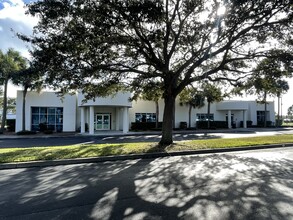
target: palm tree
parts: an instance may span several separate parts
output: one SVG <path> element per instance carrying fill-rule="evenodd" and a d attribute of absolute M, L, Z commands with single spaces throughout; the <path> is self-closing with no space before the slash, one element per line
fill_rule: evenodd
<path fill-rule="evenodd" d="M 248 82 L 246 86 L 249 93 L 258 95 L 259 102 L 264 104 L 264 127 L 268 126 L 267 125 L 267 99 L 268 95 L 280 97 L 282 93 L 284 93 L 289 90 L 289 86 L 287 81 L 283 80 L 282 78 L 290 75 L 289 71 L 285 69 L 282 69 L 282 63 L 279 59 L 265 58 L 260 62 L 254 70 L 252 76 Z"/>
<path fill-rule="evenodd" d="M 5 127 L 6 122 L 7 106 L 7 95 L 8 83 L 11 79 L 13 75 L 14 74 L 26 68 L 26 62 L 24 58 L 20 55 L 20 53 L 10 48 L 5 55 L 0 49 L 0 71 L 1 83 L 3 86 L 3 92 L 2 121 L 0 131 L 3 132 Z"/>
<path fill-rule="evenodd" d="M 204 97 L 206 97 L 208 105 L 207 108 L 208 126 L 207 126 L 209 130 L 210 127 L 210 107 L 211 103 L 222 101 L 224 96 L 223 95 L 220 89 L 221 88 L 219 88 L 212 84 L 204 83 L 203 86 L 203 93 Z"/>
<path fill-rule="evenodd" d="M 202 91 L 198 91 L 197 89 L 193 88 L 185 88 L 179 95 L 180 105 L 187 105 L 189 108 L 188 113 L 189 119 L 188 118 L 188 123 L 189 129 L 191 126 L 191 116 L 192 108 L 200 108 L 204 106 L 204 100 L 205 98 Z"/>
<path fill-rule="evenodd" d="M 40 79 L 40 73 L 31 63 L 30 66 L 22 71 L 20 71 L 16 73 L 12 76 L 12 80 L 14 84 L 19 86 L 23 86 L 23 94 L 22 113 L 22 131 L 25 131 L 26 123 L 25 116 L 26 96 L 29 89 L 31 90 L 36 89 L 34 90 L 40 91 L 42 87 L 42 82 Z"/>

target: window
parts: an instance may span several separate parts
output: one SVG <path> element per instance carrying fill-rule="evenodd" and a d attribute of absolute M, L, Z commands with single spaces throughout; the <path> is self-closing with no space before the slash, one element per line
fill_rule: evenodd
<path fill-rule="evenodd" d="M 265 115 L 265 111 L 257 111 L 257 121 L 265 122 L 263 121 L 265 121 L 265 117 L 266 119 L 267 121 L 267 116 L 266 118 Z M 266 113 L 266 116 L 268 115 L 268 110 Z"/>
<path fill-rule="evenodd" d="M 32 117 L 31 118 L 31 130 L 34 131 L 39 131 L 40 129 L 39 125 L 42 123 L 46 125 L 48 129 L 60 132 L 63 130 L 63 108 L 49 107 L 32 107 L 31 110 Z"/>
<path fill-rule="evenodd" d="M 156 113 L 135 113 L 135 122 L 156 122 Z"/>
<path fill-rule="evenodd" d="M 209 116 L 208 118 L 208 114 L 204 114 L 200 113 L 201 114 L 196 114 L 196 120 L 199 121 L 209 121 L 207 120 L 211 121 L 214 121 L 214 114 L 209 114 Z"/>

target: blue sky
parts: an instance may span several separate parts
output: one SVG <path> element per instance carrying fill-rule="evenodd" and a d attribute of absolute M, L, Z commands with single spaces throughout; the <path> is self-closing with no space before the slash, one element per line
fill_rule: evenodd
<path fill-rule="evenodd" d="M 24 56 L 28 57 L 28 51 L 27 49 L 28 45 L 26 45 L 20 40 L 15 36 L 15 33 L 23 33 L 28 35 L 32 34 L 32 29 L 37 23 L 37 19 L 29 16 L 25 14 L 26 11 L 25 4 L 33 1 L 30 0 L 0 0 L 0 48 L 3 52 L 9 48 L 13 48 L 21 52 Z"/>
<path fill-rule="evenodd" d="M 29 58 L 28 47 L 30 46 L 25 44 L 20 40 L 16 37 L 14 32 L 20 32 L 28 35 L 32 34 L 32 28 L 36 25 L 38 20 L 27 15 L 25 15 L 25 4 L 36 1 L 38 0 L 0 0 L 0 50 L 5 51 L 9 48 L 13 48 L 21 53 L 25 57 Z M 293 92 L 293 79 L 288 80 L 290 85 L 290 89 L 288 93 L 283 96 L 283 114 L 287 111 L 288 107 L 293 104 L 292 98 Z M 8 91 L 8 95 L 11 97 L 15 97 L 17 88 L 11 85 L 10 84 Z M 243 97 L 246 99 L 254 100 L 254 97 L 248 97 L 250 98 Z M 244 99 L 242 98 L 238 97 L 238 99 Z M 274 100 L 277 102 L 277 99 Z"/>
<path fill-rule="evenodd" d="M 29 54 L 28 51 L 29 45 L 27 45 L 22 41 L 15 36 L 16 31 L 17 32 L 23 33 L 31 36 L 33 27 L 37 24 L 37 19 L 29 16 L 25 14 L 26 9 L 25 4 L 36 0 L 0 0 L 0 50 L 6 52 L 8 48 L 12 48 L 20 52 L 25 57 L 29 58 Z M 21 88 L 14 87 L 10 84 L 8 88 L 8 96 L 12 97 L 16 97 L 16 90 Z"/>
<path fill-rule="evenodd" d="M 13 4 L 13 1 L 5 0 L 1 0 L 0 3 L 0 10 L 4 8 L 4 3 Z M 26 4 L 32 2 L 37 0 L 24 0 L 23 2 Z"/>

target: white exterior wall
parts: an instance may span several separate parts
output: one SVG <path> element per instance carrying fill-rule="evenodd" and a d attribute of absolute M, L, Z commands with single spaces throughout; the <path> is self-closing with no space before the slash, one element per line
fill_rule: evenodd
<path fill-rule="evenodd" d="M 111 130 L 123 130 L 124 133 L 128 131 L 129 125 L 130 127 L 129 113 L 123 113 L 124 110 L 128 112 L 128 109 L 132 107 L 132 103 L 130 100 L 131 96 L 131 92 L 119 92 L 111 96 L 105 97 L 97 97 L 93 100 L 84 101 L 84 95 L 81 93 L 78 94 L 78 106 L 85 109 L 85 123 L 88 123 L 89 127 L 96 122 L 96 114 L 105 114 L 109 113 L 111 116 Z M 89 109 L 93 106 L 94 121 L 90 122 L 90 118 Z M 82 126 L 80 124 L 81 118 L 80 113 L 80 109 L 79 110 L 78 127 Z M 94 129 L 89 132 L 91 133 L 94 132 Z"/>
<path fill-rule="evenodd" d="M 210 113 L 214 115 L 214 121 L 225 121 L 229 110 L 231 110 L 231 115 L 234 115 L 234 122 L 236 122 L 236 127 L 240 127 L 240 122 L 243 121 L 243 111 L 246 111 L 246 120 L 250 120 L 253 121 L 253 125 L 257 125 L 257 111 L 264 111 L 264 104 L 259 104 L 255 101 L 223 101 L 218 103 L 212 103 L 210 107 Z M 135 113 L 156 113 L 155 102 L 149 101 L 138 100 L 133 102 L 133 108 L 129 110 L 130 122 L 135 122 Z M 175 113 L 175 126 L 177 129 L 180 125 L 180 122 L 188 122 L 189 118 L 189 107 L 185 105 L 181 106 L 179 103 L 179 100 L 176 100 Z M 207 101 L 202 108 L 192 108 L 191 115 L 191 127 L 194 127 L 196 122 L 196 114 L 207 114 Z M 269 121 L 275 122 L 274 109 L 274 103 L 270 101 L 267 105 L 267 109 L 270 113 L 268 117 Z M 159 104 L 159 121 L 161 122 L 163 119 L 164 105 L 164 101 L 160 99 Z"/>
<path fill-rule="evenodd" d="M 265 105 L 263 104 L 258 103 L 254 101 L 249 101 L 248 119 L 246 120 L 250 120 L 253 121 L 253 125 L 257 125 L 257 111 L 264 111 L 265 109 Z M 268 102 L 267 107 L 267 111 L 269 111 L 269 116 L 268 114 L 267 118 L 268 116 L 267 121 L 273 121 L 271 122 L 275 123 L 275 115 L 274 106 L 274 102 Z"/>
<path fill-rule="evenodd" d="M 63 101 L 53 92 L 43 92 L 39 94 L 35 92 L 28 92 L 26 100 L 26 130 L 31 130 L 31 107 L 63 107 L 63 131 L 74 131 L 80 127 L 81 115 L 80 106 L 81 107 L 85 108 L 85 122 L 89 124 L 89 110 L 90 106 L 94 106 L 94 116 L 98 113 L 111 113 L 111 130 L 123 130 L 123 108 L 125 107 L 129 108 L 129 127 L 131 122 L 135 122 L 135 113 L 156 113 L 156 109 L 155 102 L 151 101 L 145 101 L 141 100 L 129 102 L 130 93 L 118 93 L 115 97 L 102 98 L 98 98 L 93 101 L 82 103 L 83 95 L 79 94 L 77 99 L 77 96 L 64 95 Z M 243 111 L 246 111 L 246 120 L 250 120 L 253 121 L 253 125 L 257 125 L 257 111 L 264 111 L 264 105 L 256 103 L 255 101 L 223 101 L 219 103 L 212 103 L 210 111 L 214 116 L 214 121 L 225 121 L 229 110 L 230 110 L 233 115 L 238 127 L 240 126 L 240 121 L 243 121 Z M 185 105 L 180 107 L 179 100 L 176 100 L 175 113 L 175 128 L 179 127 L 180 122 L 188 122 L 189 107 Z M 20 131 L 22 128 L 22 91 L 18 91 L 17 94 L 16 117 L 16 131 Z M 207 114 L 207 102 L 205 106 L 199 109 L 192 108 L 191 117 L 191 127 L 195 127 L 196 118 L 196 114 Z M 267 120 L 275 122 L 274 102 L 270 102 L 267 105 L 267 110 L 270 113 Z M 163 121 L 164 104 L 164 100 L 159 100 L 159 121 Z M 116 118 L 117 114 L 120 118 Z M 117 119 L 119 123 L 116 122 Z"/>
<path fill-rule="evenodd" d="M 26 98 L 26 110 L 25 108 L 26 116 L 25 114 L 26 120 L 26 125 L 25 130 L 31 130 L 31 107 L 63 107 L 63 132 L 72 132 L 76 131 L 76 110 L 77 100 L 75 95 L 71 96 L 72 95 L 65 95 L 62 101 L 54 92 L 43 92 L 39 93 L 35 92 L 28 92 Z M 16 132 L 21 131 L 22 129 L 22 111 L 23 95 L 23 91 L 17 91 L 16 110 Z"/>
<path fill-rule="evenodd" d="M 131 93 L 129 92 L 124 92 L 126 93 L 120 92 L 118 92 L 118 93 L 112 96 L 104 97 L 98 97 L 94 99 L 96 100 L 89 100 L 85 102 L 83 102 L 84 98 L 84 95 L 81 93 L 78 94 L 78 106 L 121 106 L 132 107 L 132 102 L 129 101 L 130 96 L 131 98 Z"/>
<path fill-rule="evenodd" d="M 137 100 L 139 101 L 133 101 L 132 104 L 132 108 L 129 109 L 129 118 L 130 122 L 135 122 L 135 113 L 156 113 L 156 107 L 155 102 L 151 101 Z M 159 102 L 159 121 L 160 123 L 163 119 L 164 106 L 164 102 L 165 101 L 161 100 Z"/>

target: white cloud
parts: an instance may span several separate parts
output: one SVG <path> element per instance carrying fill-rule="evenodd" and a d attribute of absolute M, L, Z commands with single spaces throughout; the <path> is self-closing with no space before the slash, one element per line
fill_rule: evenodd
<path fill-rule="evenodd" d="M 26 44 L 15 36 L 15 33 L 22 33 L 27 35 L 31 35 L 33 27 L 37 24 L 38 21 L 39 20 L 31 16 L 25 14 L 26 10 L 24 1 L 20 0 L 6 0 L 3 2 L 0 0 L 0 33 L 1 31 L 0 38 L 0 50 L 5 51 L 9 48 L 13 48 L 21 53 L 25 57 L 29 58 L 29 54 L 28 49 L 29 45 Z M 16 90 L 22 88 L 14 86 L 9 82 L 8 91 L 8 97 L 16 97 Z"/>
<path fill-rule="evenodd" d="M 26 10 L 25 3 L 21 0 L 7 0 L 2 3 L 2 7 L 0 10 L 0 29 L 1 33 L 0 38 L 0 49 L 5 52 L 9 48 L 13 48 L 21 53 L 23 56 L 28 57 L 28 46 L 22 41 L 15 36 L 15 33 L 20 33 L 28 35 L 31 35 L 33 27 L 38 23 L 38 19 L 31 16 L 25 14 Z"/>
<path fill-rule="evenodd" d="M 30 16 L 29 16 L 25 14 L 26 10 L 25 3 L 21 0 L 9 0 L 11 1 L 4 2 L 3 5 L 4 6 L 2 10 L 0 10 L 0 19 L 8 20 L 12 20 L 12 21 L 21 23 L 23 25 L 29 27 L 27 28 L 32 28 L 37 22 L 38 21 L 37 18 Z"/>

